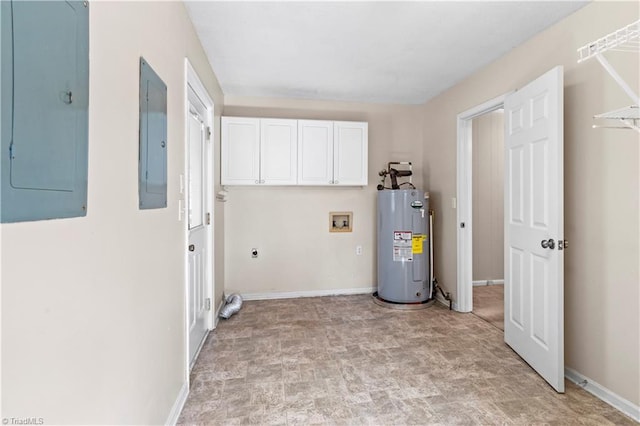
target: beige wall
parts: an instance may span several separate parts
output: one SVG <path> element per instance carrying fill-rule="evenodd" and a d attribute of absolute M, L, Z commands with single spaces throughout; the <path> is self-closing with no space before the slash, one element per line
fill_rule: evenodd
<path fill-rule="evenodd" d="M 456 115 L 485 101 L 522 86 L 556 65 L 563 65 L 565 84 L 564 98 L 565 148 L 564 178 L 565 190 L 565 238 L 569 240 L 569 248 L 565 253 L 565 364 L 635 404 L 640 404 L 640 353 L 639 192 L 639 135 L 634 131 L 591 129 L 592 115 L 632 104 L 627 97 L 595 60 L 577 65 L 576 48 L 638 19 L 640 4 L 636 2 L 594 2 L 535 37 L 484 69 L 426 104 L 423 109 L 425 144 L 424 148 L 425 180 L 429 181 L 434 205 L 440 219 L 436 223 L 436 274 L 441 284 L 456 297 L 456 212 L 451 207 L 451 198 L 456 196 Z M 640 87 L 638 54 L 611 52 L 606 55 L 637 93 Z"/>
<path fill-rule="evenodd" d="M 226 291 L 250 294 L 336 290 L 372 288 L 376 286 L 376 186 L 379 181 L 378 171 L 386 167 L 388 161 L 413 160 L 416 170 L 422 170 L 421 133 L 419 107 L 277 99 L 225 97 L 224 115 L 258 117 L 365 121 L 369 123 L 369 185 L 365 187 L 229 187 L 229 200 L 226 204 L 225 237 Z M 353 211 L 353 233 L 328 233 L 329 211 Z M 257 259 L 251 259 L 250 249 L 254 247 L 258 248 L 260 253 Z M 363 255 L 356 256 L 356 245 L 363 245 Z M 420 175 L 415 183 L 422 184 Z"/>
<path fill-rule="evenodd" d="M 181 2 L 91 2 L 88 215 L 80 218 L 1 225 L 2 333 L 2 417 L 42 417 L 47 424 L 163 424 L 185 380 L 184 283 L 185 222 L 178 222 L 179 174 L 184 172 L 184 57 L 188 57 L 221 110 L 224 99 Z M 139 58 L 142 54 L 168 86 L 168 208 L 143 211 L 138 210 L 138 96 Z M 221 294 L 223 265 L 217 267 Z M 215 227 L 222 232 L 220 216 Z"/>
<path fill-rule="evenodd" d="M 472 208 L 473 222 L 473 263 L 472 272 L 474 281 L 501 280 L 504 274 L 504 197 L 503 193 L 504 181 L 503 177 L 504 115 L 503 111 L 495 111 L 483 115 L 472 120 L 472 177 L 473 185 L 472 192 L 473 204 Z"/>

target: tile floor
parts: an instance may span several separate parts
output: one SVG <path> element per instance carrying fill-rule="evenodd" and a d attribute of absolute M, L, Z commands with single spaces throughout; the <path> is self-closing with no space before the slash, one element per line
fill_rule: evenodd
<path fill-rule="evenodd" d="M 469 424 L 495 425 L 526 424 L 627 425 L 635 422 L 568 381 L 566 394 L 557 394 L 502 342 L 502 332 L 474 315 L 454 313 L 437 304 L 424 311 L 394 311 L 374 304 L 369 295 L 296 299 L 245 302 L 243 309 L 229 320 L 222 320 L 215 331 L 211 333 L 192 372 L 191 391 L 179 420 L 180 424 L 232 425 L 237 424 L 293 425 L 321 424 L 372 425 Z"/>
<path fill-rule="evenodd" d="M 473 313 L 501 330 L 504 330 L 504 284 L 497 285 L 475 286 L 473 288 Z"/>

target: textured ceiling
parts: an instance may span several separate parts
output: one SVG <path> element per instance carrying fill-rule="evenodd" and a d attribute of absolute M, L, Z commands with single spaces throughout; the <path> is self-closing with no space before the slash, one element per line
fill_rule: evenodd
<path fill-rule="evenodd" d="M 587 1 L 524 1 L 492 2 L 473 1 L 455 2 L 442 1 L 426 2 L 241 2 L 185 1 L 186 6 L 225 95 L 278 97 L 411 104 L 423 103 L 490 63 L 539 32 L 585 5 Z"/>

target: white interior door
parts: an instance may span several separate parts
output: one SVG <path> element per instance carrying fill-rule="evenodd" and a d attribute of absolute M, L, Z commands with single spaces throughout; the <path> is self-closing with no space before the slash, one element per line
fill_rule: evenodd
<path fill-rule="evenodd" d="M 204 116 L 205 108 L 190 91 L 189 102 L 188 127 L 188 170 L 187 207 L 188 233 L 188 302 L 189 354 L 190 366 L 194 361 L 208 331 L 207 324 L 207 313 L 211 303 L 208 299 L 209 267 L 210 260 L 207 237 L 209 219 L 206 212 L 206 208 L 208 204 L 207 193 L 207 152 Z"/>
<path fill-rule="evenodd" d="M 505 98 L 505 342 L 559 392 L 564 392 L 563 251 L 563 67 L 557 67 Z"/>

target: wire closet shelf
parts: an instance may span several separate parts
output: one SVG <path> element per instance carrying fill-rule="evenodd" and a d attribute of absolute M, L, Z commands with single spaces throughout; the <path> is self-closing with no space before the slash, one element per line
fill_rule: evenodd
<path fill-rule="evenodd" d="M 618 73 L 615 69 L 606 59 L 603 55 L 604 52 L 613 51 L 640 53 L 640 20 L 637 21 L 596 40 L 581 47 L 577 50 L 579 58 L 577 63 L 581 63 L 591 58 L 596 58 L 603 67 L 628 95 L 632 99 L 633 105 L 604 113 L 595 115 L 594 118 L 601 119 L 611 119 L 620 121 L 623 126 L 606 126 L 594 125 L 593 128 L 600 127 L 634 129 L 640 133 L 640 116 L 638 106 L 640 99 L 637 95 Z"/>

